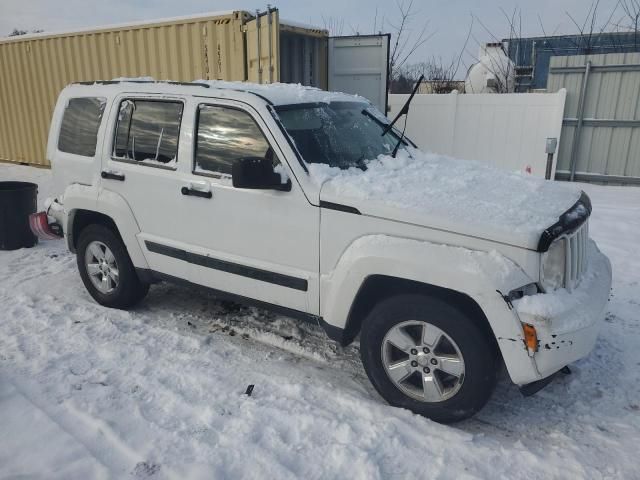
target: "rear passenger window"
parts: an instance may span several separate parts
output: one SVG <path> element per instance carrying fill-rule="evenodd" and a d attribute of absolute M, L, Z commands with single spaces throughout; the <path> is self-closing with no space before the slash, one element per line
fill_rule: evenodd
<path fill-rule="evenodd" d="M 120 106 L 115 138 L 113 155 L 116 159 L 127 160 L 153 165 L 175 168 L 177 160 L 179 134 L 183 108 L 183 104 L 179 102 L 144 100 L 124 100 Z"/>
<path fill-rule="evenodd" d="M 238 158 L 255 157 L 263 158 L 271 156 L 274 165 L 278 163 L 271 148 L 259 127 L 248 113 L 234 108 L 218 106 L 201 105 L 199 109 L 196 141 L 194 173 L 231 175 L 232 165 Z"/>
<path fill-rule="evenodd" d="M 58 151 L 89 157 L 94 157 L 96 152 L 97 136 L 106 102 L 106 99 L 100 98 L 71 98 L 64 112 L 58 142 Z"/>

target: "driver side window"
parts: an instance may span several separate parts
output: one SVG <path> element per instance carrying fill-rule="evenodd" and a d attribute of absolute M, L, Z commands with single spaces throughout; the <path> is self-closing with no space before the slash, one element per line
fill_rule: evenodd
<path fill-rule="evenodd" d="M 231 175 L 233 163 L 238 159 L 251 157 L 268 158 L 276 165 L 278 161 L 275 157 L 274 153 L 259 127 L 248 113 L 238 109 L 224 106 L 200 105 L 198 111 L 197 127 L 195 147 L 194 173 L 214 176 Z"/>

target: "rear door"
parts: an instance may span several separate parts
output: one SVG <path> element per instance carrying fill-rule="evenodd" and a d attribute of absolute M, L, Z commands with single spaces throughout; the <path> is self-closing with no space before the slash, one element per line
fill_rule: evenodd
<path fill-rule="evenodd" d="M 118 195 L 124 199 L 131 209 L 141 232 L 138 238 L 151 269 L 177 278 L 186 279 L 189 271 L 185 263 L 176 259 L 150 251 L 148 245 L 154 243 L 170 246 L 183 245 L 186 238 L 184 230 L 189 228 L 190 216 L 183 209 L 181 189 L 188 180 L 177 165 L 188 160 L 188 153 L 179 138 L 184 135 L 183 120 L 186 103 L 185 97 L 161 95 L 136 94 L 119 96 L 114 103 L 110 118 L 110 130 L 104 150 L 101 177 L 101 185 L 104 190 Z"/>
<path fill-rule="evenodd" d="M 329 38 L 329 46 L 328 59 L 329 63 L 328 74 L 328 87 L 330 91 L 337 91 L 360 95 L 368 99 L 382 112 L 386 115 L 387 111 L 388 77 L 389 51 L 390 34 L 380 34 L 378 35 L 366 35 L 333 37 Z"/>

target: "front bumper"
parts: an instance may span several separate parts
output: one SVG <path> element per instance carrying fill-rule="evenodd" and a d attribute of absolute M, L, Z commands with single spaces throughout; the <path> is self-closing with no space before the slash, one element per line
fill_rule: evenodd
<path fill-rule="evenodd" d="M 588 355 L 594 346 L 604 319 L 604 312 L 610 293 L 612 278 L 612 270 L 608 258 L 599 251 L 595 243 L 591 241 L 589 247 L 589 265 L 579 285 L 572 292 L 562 289 L 550 293 L 528 296 L 514 302 L 514 306 L 521 322 L 533 325 L 536 329 L 538 340 L 538 349 L 532 356 L 539 376 L 529 381 L 534 381 L 550 376 L 565 366 Z"/>

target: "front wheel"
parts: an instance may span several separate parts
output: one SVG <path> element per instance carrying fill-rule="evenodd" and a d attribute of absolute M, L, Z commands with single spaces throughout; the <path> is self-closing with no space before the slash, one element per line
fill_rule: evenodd
<path fill-rule="evenodd" d="M 497 350 L 488 335 L 477 325 L 478 319 L 473 319 L 457 308 L 437 298 L 420 295 L 410 294 L 395 296 L 384 300 L 374 307 L 363 323 L 360 345 L 361 356 L 367 375 L 380 395 L 393 406 L 402 407 L 442 423 L 455 422 L 472 416 L 486 404 L 495 386 L 499 364 Z"/>

